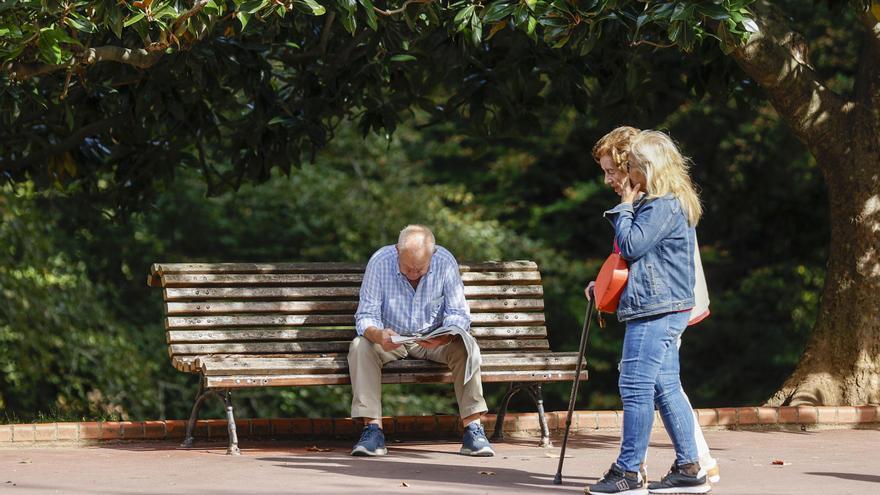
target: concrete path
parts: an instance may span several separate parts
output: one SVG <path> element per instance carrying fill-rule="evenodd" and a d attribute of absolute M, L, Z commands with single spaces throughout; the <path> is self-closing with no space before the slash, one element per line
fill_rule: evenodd
<path fill-rule="evenodd" d="M 351 442 L 285 442 L 243 443 L 241 457 L 226 456 L 223 445 L 211 444 L 184 451 L 171 444 L 120 444 L 97 447 L 19 447 L 0 450 L 0 495 L 53 493 L 76 494 L 277 494 L 506 494 L 510 493 L 547 494 L 582 493 L 583 484 L 596 480 L 615 458 L 619 439 L 615 433 L 577 436 L 569 444 L 562 487 L 551 484 L 558 461 L 559 448 L 542 449 L 529 439 L 496 444 L 497 457 L 472 459 L 457 455 L 458 443 L 449 441 L 410 441 L 390 443 L 388 457 L 376 459 L 353 458 L 347 455 Z M 722 479 L 712 493 L 726 495 L 785 494 L 880 494 L 880 429 L 796 432 L 708 431 L 706 437 L 721 465 Z M 665 474 L 674 456 L 665 432 L 654 433 L 649 456 L 649 478 L 656 479 Z M 774 465 L 772 461 L 783 461 L 785 465 Z"/>

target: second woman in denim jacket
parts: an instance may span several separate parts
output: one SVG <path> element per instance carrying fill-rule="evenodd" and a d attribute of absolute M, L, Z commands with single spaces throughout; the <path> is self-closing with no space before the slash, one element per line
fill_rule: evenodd
<path fill-rule="evenodd" d="M 678 339 L 686 327 L 693 306 L 695 227 L 702 213 L 702 208 L 688 173 L 687 162 L 670 138 L 661 132 L 641 131 L 632 138 L 627 156 L 629 180 L 622 185 L 621 204 L 604 214 L 615 227 L 615 239 L 622 257 L 629 262 L 629 277 L 618 306 L 618 319 L 627 322 L 620 368 L 619 388 L 624 410 L 621 449 L 617 459 L 601 480 L 587 487 L 586 493 L 612 493 L 634 495 L 645 493 L 705 493 L 711 490 L 700 468 L 694 434 L 694 416 L 679 379 Z M 676 459 L 669 473 L 661 481 L 648 485 L 638 470 L 647 448 L 657 404 L 676 452 Z"/>

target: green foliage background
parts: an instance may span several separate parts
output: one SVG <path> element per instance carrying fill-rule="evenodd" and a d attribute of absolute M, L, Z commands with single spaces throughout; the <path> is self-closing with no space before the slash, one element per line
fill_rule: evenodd
<path fill-rule="evenodd" d="M 548 109 L 534 123 L 535 132 L 524 138 L 487 138 L 464 134 L 452 124 L 428 124 L 418 112 L 389 138 L 362 137 L 356 125 L 344 122 L 327 148 L 289 176 L 277 173 L 267 182 L 206 199 L 206 186 L 198 172 L 182 168 L 146 211 L 121 216 L 100 188 L 64 193 L 34 191 L 30 186 L 4 187 L 0 196 L 0 401 L 7 422 L 62 418 L 185 418 L 196 390 L 196 378 L 173 370 L 166 355 L 160 292 L 144 285 L 150 262 L 366 260 L 377 247 L 393 242 L 403 224 L 420 222 L 433 226 L 439 241 L 462 260 L 535 259 L 544 277 L 551 347 L 556 350 L 575 350 L 586 305 L 581 292 L 608 251 L 612 232 L 600 213 L 615 203 L 588 151 L 608 129 L 623 122 L 668 130 L 697 163 L 693 171 L 708 212 L 698 230 L 712 298 L 712 318 L 687 332 L 682 349 L 683 381 L 695 406 L 761 404 L 794 368 L 814 319 L 822 284 L 828 225 L 825 191 L 814 162 L 766 106 L 741 104 L 734 97 L 706 97 L 668 109 L 619 113 L 600 107 L 593 116 Z M 347 416 L 350 398 L 348 386 L 247 391 L 235 395 L 239 416 Z M 588 352 L 590 375 L 578 406 L 584 408 L 619 408 L 616 386 L 622 328 L 613 321 L 606 329 L 593 331 Z M 450 386 L 385 387 L 386 414 L 450 413 L 456 410 Z M 545 388 L 549 410 L 564 409 L 569 385 L 555 383 Z M 490 408 L 496 404 L 502 390 L 489 386 Z M 514 408 L 532 409 L 522 400 Z"/>

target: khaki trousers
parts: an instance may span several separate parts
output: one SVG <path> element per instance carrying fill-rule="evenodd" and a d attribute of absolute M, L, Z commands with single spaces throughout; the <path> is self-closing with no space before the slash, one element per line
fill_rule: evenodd
<path fill-rule="evenodd" d="M 372 343 L 364 337 L 358 336 L 351 342 L 348 355 L 348 359 L 352 388 L 352 396 L 351 418 L 381 418 L 381 382 L 382 366 L 390 362 L 409 357 L 447 364 L 452 373 L 455 393 L 459 408 L 459 413 L 462 418 L 488 411 L 483 395 L 479 365 L 467 385 L 463 383 L 467 353 L 466 349 L 460 338 L 456 338 L 449 344 L 432 349 L 426 349 L 416 344 L 405 344 L 390 352 L 382 349 L 380 345 Z"/>

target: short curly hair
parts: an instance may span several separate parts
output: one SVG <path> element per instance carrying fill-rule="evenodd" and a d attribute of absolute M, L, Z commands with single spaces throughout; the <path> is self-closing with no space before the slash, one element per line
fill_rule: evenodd
<path fill-rule="evenodd" d="M 596 143 L 592 149 L 592 155 L 595 161 L 599 163 L 602 156 L 608 155 L 611 156 L 613 162 L 618 169 L 625 171 L 625 166 L 630 147 L 630 140 L 640 132 L 640 129 L 628 126 L 620 126 L 607 133 Z"/>

